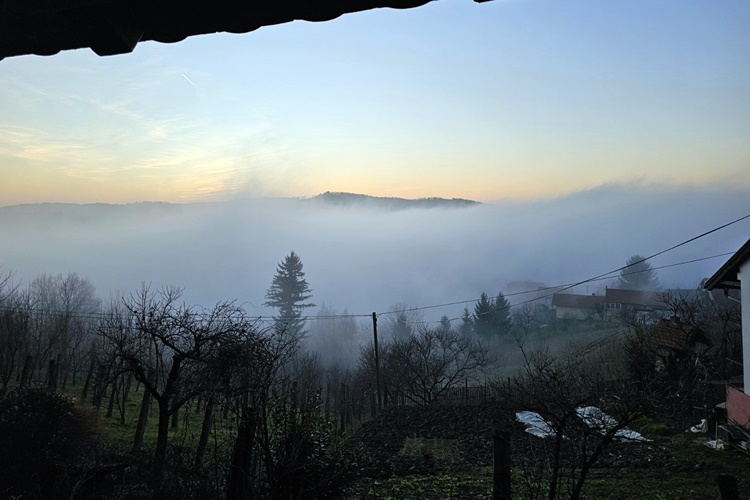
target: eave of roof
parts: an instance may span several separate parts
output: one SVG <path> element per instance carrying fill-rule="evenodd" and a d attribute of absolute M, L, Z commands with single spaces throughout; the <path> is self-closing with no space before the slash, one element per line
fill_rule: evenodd
<path fill-rule="evenodd" d="M 321 22 L 336 18 L 344 14 L 380 8 L 408 9 L 420 6 L 435 0 L 213 0 L 209 2 L 194 0 L 0 0 L 0 58 L 29 54 L 52 55 L 61 51 L 88 47 L 101 56 L 131 52 L 139 41 L 151 40 L 168 43 L 181 41 L 189 36 L 220 32 L 247 33 L 261 27 L 300 20 Z"/>
<path fill-rule="evenodd" d="M 717 272 L 706 281 L 704 288 L 711 290 L 724 288 L 725 289 L 739 289 L 740 285 L 738 275 L 740 266 L 741 266 L 750 259 L 750 238 L 746 243 L 731 256 Z"/>

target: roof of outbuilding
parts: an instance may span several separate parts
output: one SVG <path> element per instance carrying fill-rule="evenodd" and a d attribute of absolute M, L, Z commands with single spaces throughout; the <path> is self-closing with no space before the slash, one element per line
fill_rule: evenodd
<path fill-rule="evenodd" d="M 696 342 L 709 346 L 711 345 L 711 341 L 699 327 L 683 324 L 677 319 L 673 318 L 671 319 L 661 319 L 657 324 L 653 333 L 653 341 L 658 346 L 680 351 L 689 349 L 695 346 Z"/>
<path fill-rule="evenodd" d="M 286 23 L 294 20 L 325 21 L 350 13 L 385 7 L 403 9 L 421 6 L 433 0 L 148 0 L 0 0 L 0 58 L 28 54 L 51 55 L 63 50 L 90 48 L 100 56 L 131 52 L 139 41 L 152 40 L 169 43 L 181 41 L 189 36 L 219 32 L 246 33 L 264 26 Z"/>

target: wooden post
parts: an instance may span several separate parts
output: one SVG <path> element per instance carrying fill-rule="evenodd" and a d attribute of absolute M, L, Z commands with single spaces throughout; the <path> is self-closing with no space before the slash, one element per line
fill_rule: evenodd
<path fill-rule="evenodd" d="M 352 407 L 351 390 L 350 392 L 351 387 L 347 384 L 345 387 L 345 391 L 346 413 L 346 423 L 351 425 L 352 417 Z"/>
<path fill-rule="evenodd" d="M 740 500 L 739 490 L 737 478 L 736 476 L 724 474 L 720 474 L 717 478 L 717 482 L 720 490 L 721 500 Z"/>
<path fill-rule="evenodd" d="M 339 404 L 337 405 L 339 410 L 340 426 L 340 430 L 343 435 L 345 430 L 346 418 L 346 398 L 345 383 L 342 381 L 341 385 L 339 397 Z"/>
<path fill-rule="evenodd" d="M 376 399 L 375 393 L 372 389 L 372 385 L 370 383 L 368 386 L 368 392 L 370 400 L 370 414 L 371 418 L 375 417 L 377 412 Z"/>
<path fill-rule="evenodd" d="M 327 418 L 330 414 L 331 384 L 327 382 L 326 388 L 325 407 L 325 414 Z"/>
<path fill-rule="evenodd" d="M 373 327 L 374 343 L 375 366 L 376 382 L 376 389 L 378 405 L 378 410 L 382 410 L 382 401 L 380 389 L 380 374 L 379 351 L 378 345 L 377 326 L 377 316 L 374 311 L 372 314 Z"/>
<path fill-rule="evenodd" d="M 494 460 L 493 467 L 493 500 L 511 500 L 511 456 L 510 433 L 506 431 L 501 431 L 496 429 L 493 436 L 493 456 Z"/>
<path fill-rule="evenodd" d="M 227 486 L 227 500 L 241 500 L 247 498 L 255 498 L 252 489 L 251 472 L 253 445 L 255 435 L 256 425 L 255 410 L 246 406 L 242 411 L 241 421 L 234 448 Z"/>
<path fill-rule="evenodd" d="M 56 392 L 57 388 L 57 368 L 56 363 L 54 359 L 50 359 L 49 362 L 47 374 L 47 388 L 49 391 Z"/>
<path fill-rule="evenodd" d="M 19 389 L 24 389 L 30 381 L 31 374 L 33 363 L 33 356 L 27 355 L 24 363 L 20 379 L 19 385 Z"/>

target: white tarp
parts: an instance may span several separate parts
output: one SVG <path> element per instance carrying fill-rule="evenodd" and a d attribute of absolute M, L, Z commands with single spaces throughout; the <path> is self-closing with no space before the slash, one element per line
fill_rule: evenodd
<path fill-rule="evenodd" d="M 618 425 L 618 421 L 604 412 L 599 408 L 591 406 L 581 407 L 576 409 L 577 414 L 589 428 L 598 429 L 601 434 L 605 434 L 614 427 Z M 543 418 L 539 413 L 531 411 L 520 411 L 516 413 L 516 420 L 522 423 L 526 426 L 526 432 L 538 437 L 545 438 L 555 436 L 555 432 L 550 423 Z M 625 441 L 635 441 L 647 442 L 652 441 L 637 432 L 626 428 L 616 430 L 615 437 Z"/>
<path fill-rule="evenodd" d="M 598 429 L 602 434 L 606 434 L 611 429 L 618 425 L 617 420 L 607 414 L 597 407 L 589 406 L 576 408 L 576 412 L 588 427 Z M 626 428 L 616 430 L 615 436 L 623 440 L 630 441 L 641 441 L 645 442 L 652 441 L 637 432 Z"/>
<path fill-rule="evenodd" d="M 526 425 L 526 432 L 538 437 L 545 438 L 554 436 L 555 433 L 550 424 L 538 413 L 531 411 L 520 411 L 516 413 L 516 420 Z"/>

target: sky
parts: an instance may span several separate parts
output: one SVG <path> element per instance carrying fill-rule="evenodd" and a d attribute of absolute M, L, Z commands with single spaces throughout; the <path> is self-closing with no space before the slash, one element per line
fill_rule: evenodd
<path fill-rule="evenodd" d="M 383 9 L 346 15 L 325 23 L 295 22 L 263 28 L 252 33 L 196 36 L 175 44 L 141 42 L 131 54 L 100 58 L 89 50 L 68 51 L 50 57 L 24 56 L 0 60 L 0 206 L 34 202 L 123 203 L 148 200 L 175 202 L 218 201 L 264 197 L 308 197 L 330 190 L 412 198 L 433 196 L 466 198 L 484 201 L 548 199 L 607 185 L 641 185 L 711 189 L 750 189 L 750 3 L 743 0 L 679 0 L 611 2 L 588 0 L 500 0 L 479 4 L 466 0 L 440 0 L 412 10 Z"/>

